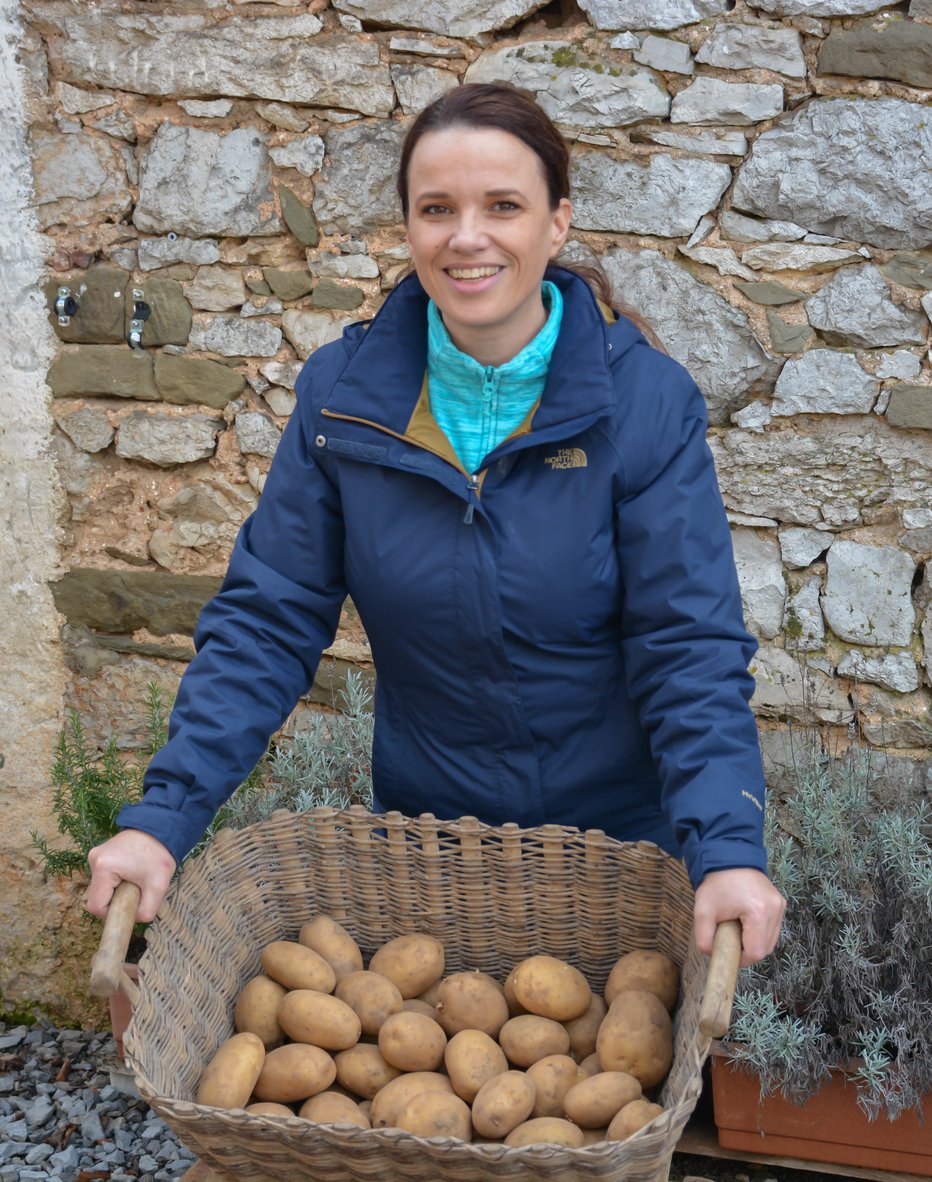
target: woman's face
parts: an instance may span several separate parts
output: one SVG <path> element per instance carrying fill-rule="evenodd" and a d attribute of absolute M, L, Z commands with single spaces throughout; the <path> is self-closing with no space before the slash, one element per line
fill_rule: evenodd
<path fill-rule="evenodd" d="M 568 232 L 572 209 L 566 198 L 551 210 L 541 161 L 519 138 L 501 130 L 455 127 L 422 135 L 411 155 L 408 178 L 409 198 L 407 240 L 419 279 L 440 310 L 453 343 L 485 365 L 500 365 L 518 353 L 541 329 L 546 319 L 540 285 L 548 261 L 558 253 Z"/>

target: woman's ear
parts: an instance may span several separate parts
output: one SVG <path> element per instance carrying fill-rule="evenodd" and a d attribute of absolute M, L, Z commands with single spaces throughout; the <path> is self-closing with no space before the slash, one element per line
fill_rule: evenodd
<path fill-rule="evenodd" d="M 569 232 L 572 216 L 572 205 L 568 198 L 562 198 L 553 213 L 552 228 L 552 241 L 550 257 L 554 258 L 558 255 L 564 244 Z"/>

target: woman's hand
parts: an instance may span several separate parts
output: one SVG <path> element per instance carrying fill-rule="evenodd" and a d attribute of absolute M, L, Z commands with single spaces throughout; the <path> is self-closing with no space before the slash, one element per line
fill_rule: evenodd
<path fill-rule="evenodd" d="M 168 889 L 176 864 L 174 858 L 159 840 L 139 830 L 126 829 L 90 851 L 88 857 L 92 876 L 85 902 L 86 909 L 93 915 L 105 918 L 114 891 L 121 881 L 131 881 L 141 889 L 141 899 L 136 918 L 137 922 L 148 922 L 153 919 Z"/>
<path fill-rule="evenodd" d="M 742 949 L 741 966 L 745 967 L 762 959 L 773 950 L 779 937 L 786 901 L 762 871 L 750 868 L 737 868 L 708 873 L 695 892 L 695 942 L 701 952 L 710 955 L 717 925 L 725 920 L 738 919 L 742 926 Z"/>

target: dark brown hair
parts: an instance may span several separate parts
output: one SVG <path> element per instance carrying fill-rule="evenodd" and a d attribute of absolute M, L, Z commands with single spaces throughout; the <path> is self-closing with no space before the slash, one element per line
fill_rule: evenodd
<path fill-rule="evenodd" d="M 570 197 L 569 168 L 569 147 L 554 124 L 530 92 L 505 82 L 463 84 L 448 91 L 422 110 L 410 128 L 404 140 L 398 168 L 397 185 L 403 216 L 407 222 L 409 211 L 408 175 L 411 157 L 417 144 L 426 133 L 443 131 L 454 127 L 500 130 L 521 140 L 538 158 L 547 188 L 551 209 L 556 209 L 561 199 Z M 580 275 L 603 303 L 621 312 L 657 344 L 656 336 L 641 315 L 615 299 L 609 278 L 595 259 L 583 264 L 558 259 L 557 264 Z"/>

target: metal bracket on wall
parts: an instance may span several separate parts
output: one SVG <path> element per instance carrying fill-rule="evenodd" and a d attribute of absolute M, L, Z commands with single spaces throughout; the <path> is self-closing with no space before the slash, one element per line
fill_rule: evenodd
<path fill-rule="evenodd" d="M 151 308 L 145 301 L 143 289 L 135 288 L 132 290 L 133 306 L 132 317 L 130 321 L 127 337 L 127 342 L 132 350 L 141 352 L 143 348 L 141 338 L 145 323 L 151 314 Z"/>
<path fill-rule="evenodd" d="M 78 313 L 81 296 L 88 290 L 86 284 L 81 284 L 75 293 L 69 286 L 63 285 L 58 288 L 54 309 L 60 326 L 66 326 L 70 324 L 71 317 Z"/>

